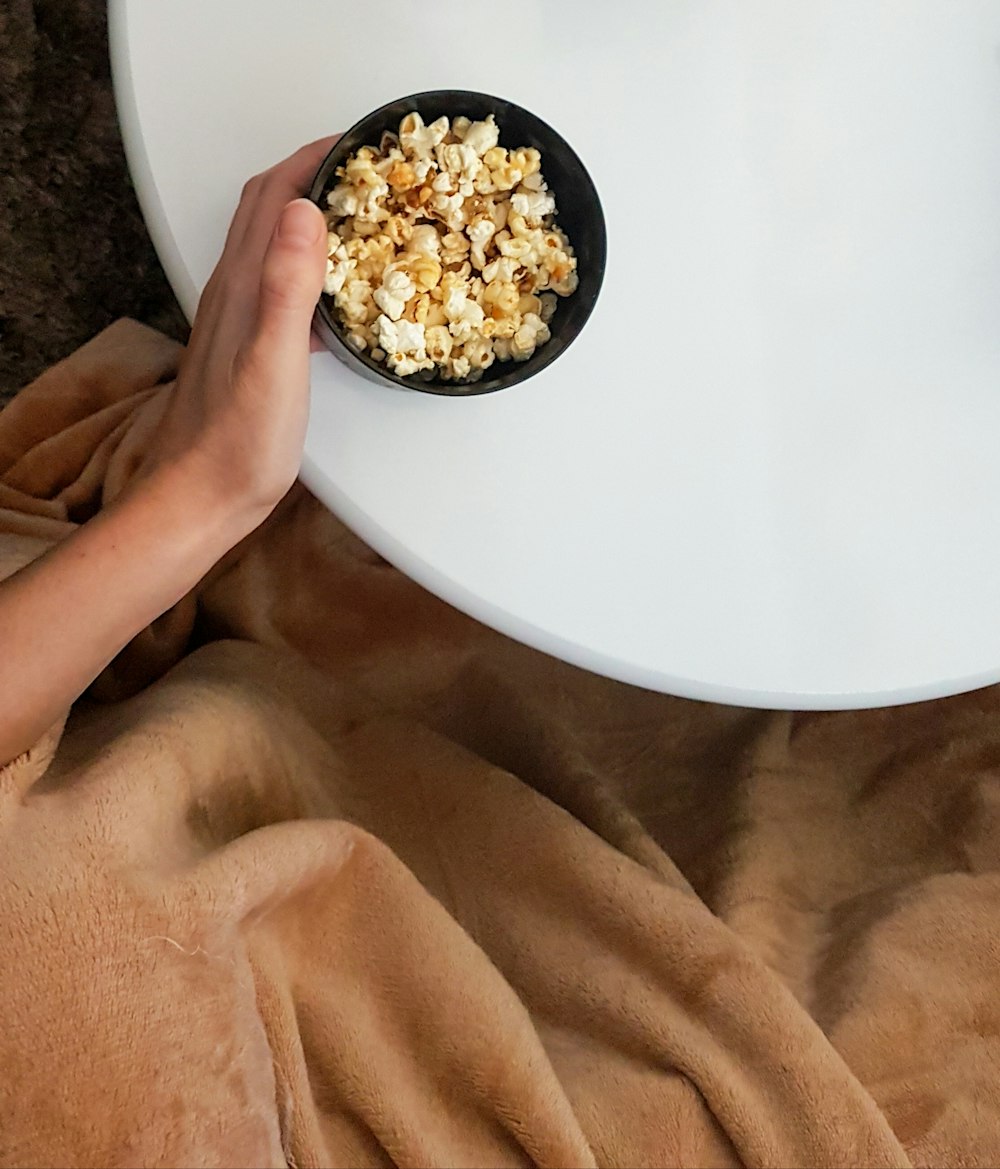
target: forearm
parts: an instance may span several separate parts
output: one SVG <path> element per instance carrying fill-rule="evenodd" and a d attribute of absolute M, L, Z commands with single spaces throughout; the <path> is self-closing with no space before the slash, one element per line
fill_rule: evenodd
<path fill-rule="evenodd" d="M 100 514 L 43 557 L 0 584 L 0 766 L 30 747 L 134 636 L 184 596 L 226 551 L 262 519 L 228 511 L 183 489 L 181 475 L 162 474 Z"/>
<path fill-rule="evenodd" d="M 312 144 L 248 183 L 231 226 L 223 254 L 202 297 L 185 358 L 145 466 L 146 480 L 52 551 L 0 585 L 0 766 L 30 747 L 135 635 L 185 595 L 226 551 L 256 527 L 289 489 L 299 468 L 308 412 L 309 343 L 311 315 L 323 287 L 327 258 L 327 227 L 319 208 L 298 196 L 309 184 L 334 140 L 328 138 Z"/>

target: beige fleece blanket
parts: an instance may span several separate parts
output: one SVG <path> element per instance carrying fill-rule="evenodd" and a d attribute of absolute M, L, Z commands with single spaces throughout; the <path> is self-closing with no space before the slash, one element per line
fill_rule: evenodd
<path fill-rule="evenodd" d="M 922 706 L 863 713 L 789 715 L 704 706 L 598 679 L 512 643 L 448 608 L 384 563 L 299 487 L 263 528 L 232 553 L 189 598 L 134 642 L 47 740 L 0 772 L 0 1165 L 341 1166 L 811 1166 L 994 1165 L 1000 1162 L 1000 693 L 993 690 Z M 179 353 L 170 341 L 123 321 L 27 389 L 0 416 L 0 570 L 7 574 L 63 536 L 121 490 L 155 428 Z"/>

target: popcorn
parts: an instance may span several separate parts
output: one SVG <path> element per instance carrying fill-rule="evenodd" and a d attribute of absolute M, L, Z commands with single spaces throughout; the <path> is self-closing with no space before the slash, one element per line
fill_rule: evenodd
<path fill-rule="evenodd" d="M 525 361 L 548 339 L 559 296 L 570 295 L 579 284 L 576 256 L 565 234 L 555 224 L 556 202 L 542 175 L 540 151 L 529 147 L 509 150 L 499 145 L 500 131 L 492 114 L 483 120 L 440 118 L 427 126 L 415 111 L 402 119 L 398 134 L 383 133 L 379 147 L 362 146 L 337 170 L 334 184 L 327 194 L 328 256 L 324 287 L 344 325 L 349 344 L 404 377 L 419 373 L 471 385 L 497 361 Z"/>
<path fill-rule="evenodd" d="M 467 129 L 462 138 L 463 145 L 472 150 L 480 159 L 488 151 L 496 147 L 499 140 L 499 131 L 493 115 L 489 115 L 486 120 L 472 123 Z"/>
<path fill-rule="evenodd" d="M 431 301 L 428 294 L 424 293 L 416 295 L 409 300 L 404 310 L 403 319 L 416 323 L 426 325 L 427 318 Z"/>
<path fill-rule="evenodd" d="M 339 217 L 348 217 L 356 214 L 359 206 L 359 198 L 355 191 L 353 186 L 342 183 L 334 187 L 327 195 L 327 203 L 332 213 Z"/>
<path fill-rule="evenodd" d="M 446 363 L 444 369 L 445 377 L 451 380 L 463 381 L 469 377 L 471 370 L 471 363 L 468 358 L 463 355 L 450 358 Z"/>
<path fill-rule="evenodd" d="M 358 279 L 367 280 L 370 284 L 380 283 L 383 271 L 393 259 L 395 248 L 390 238 L 385 235 L 376 235 L 369 238 L 353 238 L 343 246 L 348 258 L 356 261 L 356 274 Z"/>
<path fill-rule="evenodd" d="M 464 225 L 463 196 L 458 192 L 452 195 L 436 194 L 430 199 L 428 205 L 452 231 L 459 231 Z"/>
<path fill-rule="evenodd" d="M 494 337 L 508 340 L 513 337 L 520 325 L 520 318 L 515 314 L 508 317 L 494 320 Z"/>
<path fill-rule="evenodd" d="M 551 334 L 547 325 L 535 314 L 530 312 L 524 315 L 522 328 L 529 328 L 533 330 L 535 334 L 535 346 L 543 344 L 550 339 Z"/>
<path fill-rule="evenodd" d="M 377 190 L 384 195 L 387 185 L 376 169 L 373 163 L 374 155 L 370 148 L 362 148 L 343 168 L 344 178 L 356 188 L 365 187 L 370 190 Z"/>
<path fill-rule="evenodd" d="M 541 160 L 540 152 L 534 148 L 527 148 L 509 153 L 509 165 L 521 171 L 526 178 L 539 172 Z"/>
<path fill-rule="evenodd" d="M 535 331 L 526 325 L 522 325 L 514 334 L 510 341 L 510 350 L 512 358 L 518 362 L 526 360 L 533 355 L 536 345 L 535 340 L 536 336 Z"/>
<path fill-rule="evenodd" d="M 510 202 L 511 209 L 526 220 L 530 219 L 540 222 L 547 216 L 555 212 L 555 200 L 548 191 L 538 191 L 526 188 L 523 182 L 516 193 L 512 195 Z"/>
<path fill-rule="evenodd" d="M 421 370 L 427 368 L 432 368 L 432 363 L 428 364 L 427 360 L 421 360 L 417 358 L 409 356 L 395 356 L 387 355 L 387 362 L 393 367 L 395 372 L 401 376 L 408 376 Z"/>
<path fill-rule="evenodd" d="M 575 292 L 579 285 L 579 279 L 576 271 L 568 271 L 565 276 L 550 280 L 548 288 L 562 296 L 568 296 Z"/>
<path fill-rule="evenodd" d="M 417 177 L 413 167 L 407 161 L 396 160 L 386 176 L 387 181 L 394 191 L 403 191 L 408 190 L 417 184 Z"/>
<path fill-rule="evenodd" d="M 488 339 L 478 334 L 474 334 L 463 346 L 463 354 L 469 361 L 471 367 L 484 370 L 494 363 L 495 357 L 493 343 Z"/>
<path fill-rule="evenodd" d="M 334 296 L 340 292 L 356 267 L 356 262 L 348 259 L 337 260 L 328 257 L 326 275 L 324 286 L 324 292 L 328 295 Z"/>
<path fill-rule="evenodd" d="M 425 126 L 419 113 L 414 112 L 405 116 L 400 125 L 399 139 L 404 151 L 415 156 L 419 159 L 426 159 L 443 140 L 449 131 L 449 123 L 446 117 L 439 118 L 429 126 Z"/>
<path fill-rule="evenodd" d="M 442 306 L 445 315 L 451 324 L 457 328 L 465 324 L 477 330 L 484 322 L 485 316 L 483 307 L 475 301 L 470 300 L 465 290 L 456 284 L 446 291 Z"/>
<path fill-rule="evenodd" d="M 497 230 L 496 226 L 491 219 L 483 218 L 475 221 L 468 226 L 466 233 L 470 242 L 470 255 L 472 263 L 477 269 L 482 270 L 486 265 L 485 247 Z"/>
<path fill-rule="evenodd" d="M 448 328 L 443 325 L 436 325 L 425 329 L 425 346 L 428 357 L 437 365 L 443 366 L 447 363 L 453 348 L 453 340 Z"/>
<path fill-rule="evenodd" d="M 524 172 L 519 168 L 508 161 L 504 161 L 496 168 L 491 170 L 492 181 L 498 191 L 509 191 L 518 185 L 524 177 Z"/>
<path fill-rule="evenodd" d="M 489 168 L 484 165 L 480 169 L 479 173 L 473 183 L 473 188 L 475 192 L 484 195 L 488 195 L 496 192 L 497 188 Z"/>
<path fill-rule="evenodd" d="M 381 286 L 373 295 L 374 302 L 391 321 L 398 322 L 402 316 L 407 303 L 416 291 L 414 283 L 406 273 L 396 270 L 391 270 L 386 273 Z"/>
<path fill-rule="evenodd" d="M 437 148 L 437 155 L 442 171 L 470 182 L 476 178 L 482 166 L 477 152 L 469 145 L 465 143 L 444 145 Z"/>
<path fill-rule="evenodd" d="M 432 297 L 429 303 L 425 323 L 427 328 L 443 326 L 447 326 L 447 318 L 444 312 L 443 307 L 439 302 L 435 302 Z"/>
<path fill-rule="evenodd" d="M 426 368 L 433 368 L 434 362 L 429 359 L 426 350 L 426 337 L 423 325 L 402 320 L 395 323 L 382 314 L 375 323 L 375 331 L 379 347 L 385 351 L 388 364 L 402 377 Z"/>
<path fill-rule="evenodd" d="M 402 263 L 401 271 L 405 271 L 412 281 L 419 292 L 428 292 L 438 284 L 442 275 L 442 264 L 436 256 L 423 253 L 407 253 Z"/>
<path fill-rule="evenodd" d="M 482 277 L 486 283 L 490 284 L 497 280 L 507 283 L 513 282 L 518 266 L 516 261 L 509 257 L 503 256 L 494 260 L 483 268 Z"/>
<path fill-rule="evenodd" d="M 335 304 L 347 324 L 352 325 L 364 324 L 368 322 L 369 305 L 373 303 L 373 292 L 367 281 L 349 278 L 335 298 Z"/>
<path fill-rule="evenodd" d="M 429 224 L 423 224 L 413 227 L 406 249 L 411 252 L 435 256 L 439 255 L 441 248 L 441 238 L 436 228 Z"/>
<path fill-rule="evenodd" d="M 425 353 L 425 331 L 422 325 L 401 321 L 395 325 L 395 342 L 387 342 L 387 330 L 383 327 L 380 331 L 380 341 L 388 351 L 393 350 L 407 354 L 415 354 L 419 356 Z M 385 318 L 381 317 L 377 323 L 385 322 Z"/>
<path fill-rule="evenodd" d="M 328 255 L 324 288 L 327 295 L 334 295 L 341 290 L 347 278 L 356 266 L 349 258 L 347 251 L 339 235 L 333 232 L 328 232 L 327 243 L 327 251 Z"/>
<path fill-rule="evenodd" d="M 409 221 L 398 215 L 391 215 L 384 225 L 384 233 L 394 245 L 401 246 L 408 242 L 414 230 Z"/>
<path fill-rule="evenodd" d="M 443 265 L 462 264 L 470 249 L 470 241 L 463 233 L 455 232 L 449 232 L 441 238 L 441 258 Z"/>
<path fill-rule="evenodd" d="M 522 237 L 513 237 L 506 233 L 499 233 L 507 237 L 502 239 L 498 238 L 498 246 L 502 255 L 523 264 L 533 257 L 534 249 L 531 239 Z"/>
<path fill-rule="evenodd" d="M 520 296 L 517 286 L 511 282 L 497 279 L 490 282 L 486 287 L 483 294 L 483 303 L 494 319 L 500 319 L 512 316 L 517 309 L 520 301 Z"/>

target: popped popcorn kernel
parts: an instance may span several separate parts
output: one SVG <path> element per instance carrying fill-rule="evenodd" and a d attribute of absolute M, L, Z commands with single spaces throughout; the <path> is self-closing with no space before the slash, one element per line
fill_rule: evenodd
<path fill-rule="evenodd" d="M 437 285 L 441 279 L 442 273 L 442 263 L 436 256 L 420 252 L 408 253 L 403 261 L 401 270 L 406 272 L 419 292 L 427 293 Z"/>
<path fill-rule="evenodd" d="M 445 365 L 450 357 L 454 343 L 449 330 L 442 324 L 426 327 L 425 334 L 425 346 L 428 357 L 438 365 Z"/>
<path fill-rule="evenodd" d="M 499 139 L 499 129 L 492 114 L 484 120 L 471 123 L 462 137 L 463 144 L 474 152 L 477 157 L 481 158 L 490 150 L 497 146 Z"/>
<path fill-rule="evenodd" d="M 353 216 L 358 211 L 359 199 L 352 186 L 342 183 L 332 189 L 327 196 L 327 205 L 336 216 Z"/>
<path fill-rule="evenodd" d="M 463 345 L 463 354 L 469 361 L 472 367 L 485 370 L 492 364 L 495 358 L 492 342 L 480 334 L 475 334 Z"/>
<path fill-rule="evenodd" d="M 498 279 L 489 283 L 484 290 L 482 299 L 484 307 L 488 309 L 491 317 L 495 319 L 502 319 L 510 316 L 517 310 L 520 298 L 520 294 L 516 284 Z"/>
<path fill-rule="evenodd" d="M 384 233 L 396 247 L 402 246 L 408 242 L 414 230 L 411 222 L 397 214 L 389 217 L 384 226 Z"/>
<path fill-rule="evenodd" d="M 406 273 L 396 270 L 391 270 L 386 273 L 380 288 L 373 293 L 373 301 L 391 321 L 396 322 L 402 317 L 406 304 L 416 291 L 414 283 Z"/>
<path fill-rule="evenodd" d="M 578 285 L 577 260 L 568 238 L 556 224 L 556 198 L 543 178 L 541 153 L 533 147 L 506 148 L 500 145 L 500 129 L 493 114 L 480 120 L 440 117 L 427 126 L 416 110 L 402 118 L 397 134 L 386 130 L 377 147 L 362 146 L 336 171 L 334 183 L 325 196 L 328 243 L 324 290 L 344 324 L 349 345 L 400 375 L 473 384 L 497 361 L 524 361 L 549 340 L 559 297 L 571 295 Z"/>
<path fill-rule="evenodd" d="M 443 117 L 426 127 L 419 113 L 414 112 L 405 116 L 400 125 L 399 138 L 401 146 L 406 153 L 421 159 L 427 158 L 445 137 L 449 129 L 448 119 Z"/>
<path fill-rule="evenodd" d="M 434 225 L 426 224 L 420 224 L 412 228 L 407 247 L 410 252 L 436 256 L 440 254 L 441 246 L 441 237 Z"/>
<path fill-rule="evenodd" d="M 449 358 L 444 367 L 444 376 L 449 379 L 454 380 L 464 380 L 468 378 L 471 370 L 471 363 L 468 358 L 463 355 Z"/>
<path fill-rule="evenodd" d="M 525 178 L 540 173 L 541 157 L 539 150 L 532 148 L 523 148 L 512 152 L 509 156 L 510 165 L 521 171 Z"/>
<path fill-rule="evenodd" d="M 540 305 L 538 313 L 542 321 L 548 324 L 555 312 L 557 307 L 557 297 L 554 293 L 548 292 L 544 292 L 538 298 Z"/>
<path fill-rule="evenodd" d="M 417 185 L 417 177 L 413 167 L 408 162 L 396 160 L 386 176 L 387 181 L 394 191 L 405 191 Z"/>

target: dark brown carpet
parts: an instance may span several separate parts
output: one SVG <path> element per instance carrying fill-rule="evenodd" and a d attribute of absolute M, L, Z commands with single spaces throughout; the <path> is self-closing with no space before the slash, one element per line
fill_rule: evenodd
<path fill-rule="evenodd" d="M 0 401 L 119 316 L 131 315 L 182 339 L 187 327 L 156 259 L 130 183 L 117 124 L 108 63 L 105 0 L 0 0 Z"/>

